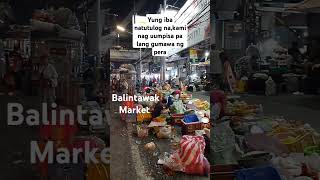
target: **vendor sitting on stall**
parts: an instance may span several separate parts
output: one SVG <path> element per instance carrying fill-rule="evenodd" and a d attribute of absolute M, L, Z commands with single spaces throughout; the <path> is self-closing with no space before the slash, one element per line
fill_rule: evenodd
<path fill-rule="evenodd" d="M 316 41 L 313 41 L 309 51 L 310 57 L 308 61 L 304 64 L 305 72 L 307 76 L 306 80 L 304 80 L 308 83 L 305 83 L 304 88 L 308 89 L 310 92 L 308 93 L 316 94 L 318 90 L 320 87 L 320 54 L 318 50 L 320 47 L 320 42 Z"/>
<path fill-rule="evenodd" d="M 173 103 L 174 101 L 179 99 L 181 91 L 179 90 L 177 90 L 173 92 L 172 91 L 171 95 L 169 95 L 167 102 L 167 106 L 170 107 Z"/>
<path fill-rule="evenodd" d="M 225 95 L 224 91 L 220 90 L 213 90 L 213 91 L 210 96 L 211 109 L 211 113 L 210 118 L 211 116 L 212 121 L 215 121 L 222 118 L 224 115 L 225 117 L 225 112 L 227 101 L 226 95 Z"/>
<path fill-rule="evenodd" d="M 166 99 L 163 99 L 156 104 L 152 113 L 152 118 L 155 118 L 161 115 L 162 110 L 166 109 L 167 108 L 166 106 L 167 102 Z"/>

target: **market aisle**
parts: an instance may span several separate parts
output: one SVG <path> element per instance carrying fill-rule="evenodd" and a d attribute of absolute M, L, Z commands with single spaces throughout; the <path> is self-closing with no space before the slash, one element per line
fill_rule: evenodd
<path fill-rule="evenodd" d="M 134 130 L 135 126 L 131 123 L 125 123 L 121 121 L 118 112 L 118 107 L 117 103 L 112 103 L 111 114 L 111 152 L 112 156 L 111 161 L 111 178 L 116 180 L 125 179 L 137 179 L 147 180 L 151 179 L 158 180 L 207 180 L 210 178 L 208 177 L 187 175 L 183 173 L 177 173 L 173 176 L 170 176 L 165 173 L 162 165 L 157 165 L 158 160 L 165 152 L 172 153 L 171 147 L 167 145 L 172 141 L 169 139 L 159 139 L 154 136 L 150 136 L 146 138 L 139 138 L 134 134 Z M 150 142 L 154 142 L 157 147 L 157 151 L 153 152 L 148 152 L 144 149 L 144 145 Z M 206 92 L 198 92 L 194 94 L 194 98 L 210 99 Z M 177 131 L 181 131 L 179 128 Z"/>
<path fill-rule="evenodd" d="M 287 119 L 296 120 L 304 122 L 309 124 L 318 131 L 320 130 L 320 123 L 319 119 L 320 115 L 320 96 L 304 95 L 301 96 L 297 95 L 286 95 L 272 96 L 268 97 L 266 96 L 246 95 L 242 95 L 242 99 L 249 104 L 263 104 L 264 114 L 272 116 L 283 116 Z"/>
<path fill-rule="evenodd" d="M 111 179 L 117 180 L 130 179 L 138 179 L 135 177 L 137 177 L 132 159 L 129 142 L 128 136 L 128 132 L 126 127 L 126 123 L 122 122 L 120 119 L 119 114 L 115 113 L 115 108 L 116 106 L 112 102 L 113 107 L 111 107 L 111 125 L 110 130 L 111 154 Z"/>

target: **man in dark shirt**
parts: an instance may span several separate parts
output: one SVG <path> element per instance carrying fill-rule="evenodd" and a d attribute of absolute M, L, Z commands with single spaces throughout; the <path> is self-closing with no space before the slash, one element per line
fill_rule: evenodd
<path fill-rule="evenodd" d="M 302 61 L 302 54 L 299 49 L 298 44 L 297 42 L 292 42 L 292 45 L 290 49 L 289 47 L 288 54 L 292 56 L 293 60 L 293 62 L 297 63 L 301 63 Z"/>
<path fill-rule="evenodd" d="M 165 109 L 167 101 L 164 99 L 161 101 L 160 101 L 156 104 L 154 109 L 152 113 L 152 117 L 155 118 L 161 115 L 161 111 L 164 109 Z"/>

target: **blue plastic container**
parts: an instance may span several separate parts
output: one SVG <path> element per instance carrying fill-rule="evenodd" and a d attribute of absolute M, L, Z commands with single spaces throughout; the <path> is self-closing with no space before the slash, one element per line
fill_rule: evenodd
<path fill-rule="evenodd" d="M 269 167 L 264 167 L 245 169 L 235 171 L 236 177 L 237 180 L 281 180 L 281 178 L 277 170 L 272 167 L 268 166 Z"/>
<path fill-rule="evenodd" d="M 194 114 L 189 114 L 191 115 L 185 115 L 183 120 L 186 124 L 187 123 L 199 122 L 199 121 L 198 117 Z"/>

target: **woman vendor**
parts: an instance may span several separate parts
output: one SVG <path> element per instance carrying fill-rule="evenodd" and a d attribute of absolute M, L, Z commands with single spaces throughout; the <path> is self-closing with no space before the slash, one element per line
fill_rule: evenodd
<path fill-rule="evenodd" d="M 227 103 L 227 99 L 225 94 L 224 91 L 220 90 L 213 90 L 210 96 L 211 109 L 210 113 L 212 114 L 210 116 L 213 121 L 215 121 L 222 118 L 224 116 L 225 116 L 226 105 Z"/>
<path fill-rule="evenodd" d="M 181 91 L 179 90 L 175 90 L 177 91 L 172 92 L 170 96 L 168 98 L 167 102 L 167 106 L 170 107 L 173 103 L 174 101 L 179 99 Z"/>

